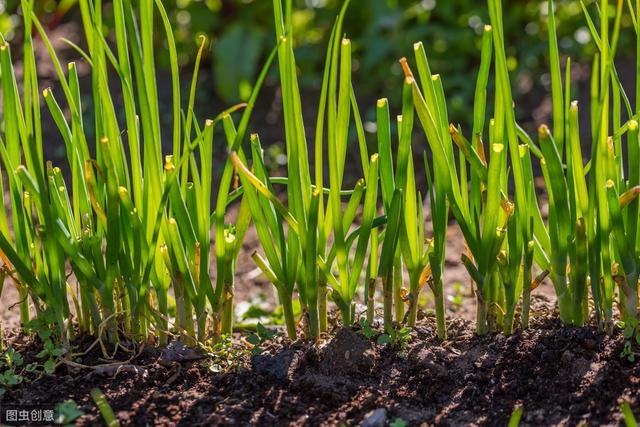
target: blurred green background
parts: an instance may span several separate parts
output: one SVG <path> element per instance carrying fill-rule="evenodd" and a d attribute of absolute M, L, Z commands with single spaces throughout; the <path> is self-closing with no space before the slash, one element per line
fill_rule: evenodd
<path fill-rule="evenodd" d="M 469 123 L 476 69 L 479 62 L 479 41 L 484 23 L 488 21 L 485 2 L 474 0 L 353 0 L 346 18 L 345 32 L 353 40 L 354 76 L 358 97 L 372 105 L 376 97 L 385 96 L 397 102 L 400 96 L 401 72 L 397 59 L 411 54 L 414 41 L 423 41 L 430 57 L 432 70 L 442 75 L 453 121 Z M 251 85 L 262 62 L 274 43 L 271 0 L 166 0 L 165 5 L 174 23 L 181 65 L 189 66 L 195 57 L 197 36 L 204 34 L 211 40 L 210 51 L 205 60 L 211 72 L 210 90 L 223 102 L 230 103 L 245 100 L 250 93 Z M 519 114 L 529 120 L 543 101 L 549 85 L 546 52 L 547 1 L 507 0 L 504 5 L 504 20 L 510 67 Z M 296 37 L 296 51 L 303 89 L 312 92 L 319 87 L 327 38 L 342 0 L 294 0 L 296 10 L 293 17 Z M 560 50 L 586 66 L 595 48 L 588 31 L 579 2 L 574 0 L 556 0 Z M 39 13 L 50 29 L 62 22 L 78 19 L 75 0 L 38 0 Z M 20 38 L 19 0 L 0 0 L 0 30 L 9 38 Z M 630 31 L 623 31 L 620 48 L 621 56 L 635 49 Z M 158 64 L 166 66 L 169 58 L 159 33 Z M 104 1 L 106 32 L 110 22 L 110 3 Z M 632 24 L 628 13 L 621 24 L 628 29 Z"/>

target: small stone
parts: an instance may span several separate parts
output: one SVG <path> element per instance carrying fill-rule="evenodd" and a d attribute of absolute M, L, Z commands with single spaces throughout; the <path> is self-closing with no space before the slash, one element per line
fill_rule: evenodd
<path fill-rule="evenodd" d="M 175 362 L 186 362 L 200 360 L 205 357 L 197 350 L 190 348 L 180 341 L 176 340 L 171 342 L 162 352 L 159 362 L 162 364 L 169 365 Z"/>
<path fill-rule="evenodd" d="M 386 423 L 387 417 L 387 410 L 384 408 L 378 408 L 366 414 L 363 420 L 360 425 L 362 427 L 384 427 Z"/>
<path fill-rule="evenodd" d="M 297 363 L 299 358 L 299 354 L 292 350 L 285 350 L 273 355 L 265 354 L 257 355 L 252 357 L 252 363 L 254 371 L 258 374 L 274 378 L 275 379 L 281 381 L 288 379 L 290 372 Z"/>
<path fill-rule="evenodd" d="M 411 352 L 407 358 L 414 364 L 427 371 L 429 375 L 434 378 L 443 378 L 448 376 L 448 373 L 445 367 L 436 361 L 437 359 L 436 355 L 433 353 L 431 349 L 424 348 L 417 351 Z"/>

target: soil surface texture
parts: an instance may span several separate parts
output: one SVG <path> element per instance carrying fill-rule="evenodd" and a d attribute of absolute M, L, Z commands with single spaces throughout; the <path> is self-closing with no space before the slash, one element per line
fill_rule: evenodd
<path fill-rule="evenodd" d="M 523 405 L 522 425 L 616 425 L 621 422 L 620 403 L 627 399 L 636 414 L 640 411 L 640 365 L 620 356 L 624 343 L 620 332 L 608 337 L 590 327 L 578 328 L 562 327 L 551 303 L 543 296 L 536 296 L 531 328 L 508 337 L 501 335 L 479 337 L 474 334 L 472 322 L 458 318 L 449 322 L 449 339 L 442 344 L 435 335 L 433 316 L 424 314 L 403 349 L 379 344 L 358 328 L 334 330 L 326 339 L 315 345 L 304 342 L 291 342 L 280 336 L 263 344 L 261 354 L 252 354 L 240 336 L 235 337 L 231 360 L 203 357 L 175 342 L 165 349 L 153 347 L 131 349 L 135 356 L 121 350 L 115 356 L 115 360 L 127 360 L 120 366 L 106 365 L 98 345 L 87 355 L 76 357 L 75 361 L 95 368 L 79 368 L 63 364 L 58 367 L 54 376 L 45 376 L 8 391 L 0 400 L 0 406 L 16 404 L 51 405 L 69 399 L 74 400 L 85 414 L 77 420 L 79 425 L 94 425 L 103 422 L 90 396 L 91 388 L 102 389 L 122 426 L 171 425 L 343 425 L 384 426 L 402 420 L 408 425 L 464 425 L 505 426 L 516 405 Z M 30 360 L 39 349 L 38 343 L 23 336 L 15 336 L 9 340 Z M 78 348 L 87 348 L 90 342 L 79 342 Z M 232 362 L 230 370 L 219 365 Z"/>

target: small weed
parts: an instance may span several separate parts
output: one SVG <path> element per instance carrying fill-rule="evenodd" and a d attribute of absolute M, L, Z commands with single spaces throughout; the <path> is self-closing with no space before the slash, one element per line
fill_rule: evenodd
<path fill-rule="evenodd" d="M 14 349 L 10 347 L 5 352 L 0 354 L 0 397 L 5 393 L 7 389 L 17 385 L 24 381 L 24 377 L 21 375 L 20 370 L 24 363 L 22 355 Z"/>
<path fill-rule="evenodd" d="M 379 333 L 367 322 L 366 318 L 361 318 L 359 322 L 360 329 L 358 332 L 370 340 L 374 338 Z"/>
<path fill-rule="evenodd" d="M 231 335 L 221 335 L 219 342 L 214 342 L 202 347 L 203 351 L 207 354 L 211 362 L 209 370 L 214 373 L 226 372 L 242 365 L 245 358 L 250 352 L 246 346 L 234 344 L 233 340 Z"/>
<path fill-rule="evenodd" d="M 78 407 L 75 401 L 71 400 L 67 400 L 55 406 L 55 420 L 56 424 L 65 425 L 69 425 L 85 414 Z"/>
<path fill-rule="evenodd" d="M 262 345 L 277 336 L 277 332 L 267 329 L 262 323 L 258 323 L 256 327 L 257 328 L 256 332 L 249 335 L 246 339 L 248 343 L 252 345 L 251 351 L 252 355 L 259 355 L 262 351 Z"/>
<path fill-rule="evenodd" d="M 411 339 L 411 328 L 405 327 L 400 328 L 394 328 L 390 329 L 390 332 L 379 335 L 376 341 L 379 346 L 388 345 L 391 349 L 398 350 L 404 350 L 410 341 Z"/>
<path fill-rule="evenodd" d="M 406 427 L 408 426 L 408 422 L 403 419 L 399 417 L 397 417 L 388 425 L 391 427 Z"/>

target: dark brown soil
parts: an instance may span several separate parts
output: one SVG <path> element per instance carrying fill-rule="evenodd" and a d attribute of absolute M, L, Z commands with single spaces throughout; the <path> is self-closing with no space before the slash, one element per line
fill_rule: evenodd
<path fill-rule="evenodd" d="M 191 354 L 149 348 L 119 369 L 76 369 L 62 364 L 53 376 L 46 376 L 8 392 L 0 400 L 0 405 L 53 404 L 72 398 L 86 414 L 77 421 L 79 425 L 100 424 L 101 419 L 89 394 L 94 386 L 102 389 L 122 425 L 349 425 L 383 426 L 399 418 L 411 425 L 506 425 L 515 405 L 524 405 L 523 425 L 614 425 L 620 422 L 620 402 L 625 398 L 637 414 L 640 410 L 640 366 L 620 357 L 624 341 L 618 332 L 609 337 L 590 328 L 563 328 L 547 302 L 539 298 L 535 300 L 536 318 L 529 330 L 516 332 L 513 336 L 475 337 L 470 321 L 452 321 L 449 326 L 449 339 L 443 344 L 435 337 L 432 318 L 428 316 L 421 321 L 403 351 L 377 345 L 357 330 L 340 329 L 324 342 L 314 345 L 277 338 L 265 344 L 262 354 L 252 356 L 248 351 L 240 350 L 243 342 L 237 337 L 234 353 L 235 367 L 225 373 L 217 373 L 211 367 L 216 360 L 174 361 L 193 358 Z M 92 366 L 101 363 L 99 351 L 80 358 L 81 363 Z M 26 355 L 36 345 L 17 337 L 14 342 Z M 115 359 L 130 357 L 121 351 Z"/>

